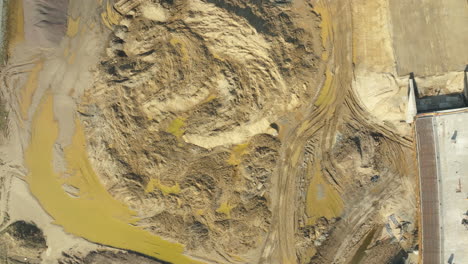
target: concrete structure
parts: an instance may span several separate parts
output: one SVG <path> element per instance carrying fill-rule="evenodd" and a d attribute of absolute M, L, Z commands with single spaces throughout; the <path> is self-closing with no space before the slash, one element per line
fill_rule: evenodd
<path fill-rule="evenodd" d="M 468 65 L 467 65 L 464 72 L 464 82 L 463 84 L 464 88 L 462 92 L 453 94 L 440 95 L 420 97 L 419 96 L 418 90 L 416 82 L 412 73 L 410 75 L 408 86 L 408 92 L 407 115 L 407 123 L 412 123 L 417 112 L 418 113 L 423 113 L 454 109 L 468 107 Z"/>
<path fill-rule="evenodd" d="M 454 254 L 454 263 L 468 263 L 468 231 L 462 223 L 464 216 L 468 209 L 468 125 L 468 109 L 463 111 L 450 112 L 434 116 L 434 121 L 436 129 L 435 133 L 436 137 L 437 150 L 439 154 L 438 171 L 441 183 L 439 188 L 442 202 L 441 208 L 442 232 L 442 256 L 445 263 Z"/>
<path fill-rule="evenodd" d="M 465 69 L 464 80 L 464 91 L 463 93 L 465 98 L 465 102 L 468 103 L 468 74 L 468 64 Z"/>
<path fill-rule="evenodd" d="M 421 98 L 417 97 L 417 87 L 412 76 L 409 81 L 409 96 L 407 121 L 413 117 L 415 100 L 417 109 L 416 122 L 416 133 L 420 186 L 421 218 L 421 226 L 422 242 L 421 246 L 423 264 L 450 263 L 468 263 L 468 107 L 464 107 L 468 101 L 468 73 L 465 68 L 464 89 L 463 93 L 452 95 L 444 95 Z"/>
<path fill-rule="evenodd" d="M 452 109 L 457 108 L 461 108 L 465 107 L 465 96 L 462 94 L 452 94 L 448 95 L 444 95 L 432 96 L 417 99 L 417 106 L 418 112 L 428 112 L 444 110 Z"/>
<path fill-rule="evenodd" d="M 409 79 L 409 86 L 408 99 L 406 115 L 406 122 L 408 123 L 412 123 L 417 113 L 417 108 L 415 90 L 415 82 L 413 77 L 412 75 Z"/>
<path fill-rule="evenodd" d="M 439 111 L 418 115 L 416 121 L 421 199 L 422 241 L 423 264 L 440 263 L 468 263 L 468 227 L 462 224 L 463 219 L 467 217 L 468 201 L 468 108 L 463 108 L 447 111 Z"/>

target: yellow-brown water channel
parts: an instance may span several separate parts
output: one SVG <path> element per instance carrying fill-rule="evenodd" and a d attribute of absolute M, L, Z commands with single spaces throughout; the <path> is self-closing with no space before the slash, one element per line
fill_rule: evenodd
<path fill-rule="evenodd" d="M 55 172 L 53 164 L 53 150 L 59 131 L 59 127 L 54 117 L 53 104 L 53 98 L 52 94 L 46 94 L 42 100 L 33 118 L 31 141 L 25 152 L 25 161 L 29 171 L 27 181 L 33 194 L 39 201 L 45 210 L 53 217 L 56 224 L 63 226 L 65 231 L 84 238 L 93 242 L 134 251 L 166 261 L 183 264 L 190 263 L 200 263 L 183 255 L 184 249 L 182 245 L 166 241 L 133 225 L 138 221 L 134 212 L 125 205 L 113 198 L 101 184 L 88 159 L 86 149 L 86 143 L 82 125 L 78 119 L 75 123 L 75 130 L 71 144 L 65 147 L 64 154 L 67 170 L 63 172 Z M 78 188 L 79 192 L 76 197 L 69 195 L 63 188 L 64 184 Z"/>

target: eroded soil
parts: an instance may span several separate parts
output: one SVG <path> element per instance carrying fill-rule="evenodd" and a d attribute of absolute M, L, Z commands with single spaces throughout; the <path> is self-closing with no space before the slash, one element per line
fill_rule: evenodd
<path fill-rule="evenodd" d="M 160 263 L 157 259 L 177 263 L 193 261 L 214 263 L 385 263 L 402 257 L 417 244 L 417 185 L 411 126 L 404 124 L 405 84 L 396 72 L 391 39 L 387 1 L 306 1 L 182 0 L 126 1 L 128 9 L 113 9 L 114 1 L 93 1 L 93 5 L 81 6 L 79 1 L 71 1 L 64 6 L 60 1 L 37 2 L 53 20 L 39 25 L 17 15 L 9 52 L 12 58 L 1 74 L 4 84 L 2 95 L 8 102 L 10 132 L 2 166 L 3 179 L 25 180 L 46 214 L 36 206 L 31 217 L 36 217 L 52 255 L 38 250 L 44 261 L 67 263 Z M 0 206 L 19 220 L 28 212 L 9 208 L 9 202 L 2 196 Z M 459 78 L 454 74 L 437 78 L 439 82 Z M 433 87 L 433 78 L 424 86 Z"/>

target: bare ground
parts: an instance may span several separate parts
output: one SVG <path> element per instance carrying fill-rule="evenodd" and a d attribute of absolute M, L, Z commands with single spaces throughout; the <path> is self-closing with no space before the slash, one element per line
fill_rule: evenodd
<path fill-rule="evenodd" d="M 169 240 L 184 244 L 189 255 L 213 263 L 382 263 L 393 260 L 417 244 L 416 183 L 411 127 L 401 123 L 405 98 L 404 82 L 396 77 L 390 30 L 386 22 L 375 25 L 371 21 L 386 21 L 388 9 L 387 1 L 295 1 L 291 4 L 276 4 L 272 1 L 214 0 L 202 1 L 145 1 L 117 21 L 107 17 L 104 23 L 90 6 L 81 7 L 77 1 L 70 1 L 65 27 L 62 7 L 53 1 L 31 1 L 23 2 L 56 6 L 47 12 L 54 20 L 36 27 L 26 20 L 26 42 L 15 46 L 11 60 L 2 72 L 6 89 L 1 89 L 11 111 L 9 142 L 4 146 L 5 160 L 1 171 L 23 179 L 26 173 L 22 160 L 22 151 L 28 144 L 30 119 L 46 89 L 51 86 L 60 104 L 55 110 L 61 133 L 58 141 L 56 167 L 63 166 L 59 147 L 68 145 L 73 129 L 74 116 L 78 116 L 85 124 L 90 159 L 102 183 L 111 195 L 137 212 L 140 219 L 139 226 Z M 38 206 L 31 203 L 27 207 L 36 208 L 31 218 L 42 219 L 36 223 L 44 232 L 50 250 L 55 250 L 49 258 L 61 263 L 147 263 L 147 258 L 130 253 L 98 251 L 89 242 L 71 237 L 58 229 Z M 37 56 L 45 60 L 25 119 L 21 112 L 20 88 L 38 61 Z M 393 213 L 405 226 L 385 227 Z M 76 245 L 77 251 L 54 248 L 66 236 L 65 245 Z M 332 196 L 335 206 L 318 204 Z M 24 211 L 10 208 L 19 218 L 24 217 Z M 31 41 L 44 46 L 39 50 L 32 48 Z M 454 75 L 438 81 L 455 80 Z M 96 10 L 105 11 L 105 2 Z"/>

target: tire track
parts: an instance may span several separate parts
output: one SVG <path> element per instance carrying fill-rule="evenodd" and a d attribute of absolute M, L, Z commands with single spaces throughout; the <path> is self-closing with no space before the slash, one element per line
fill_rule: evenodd
<path fill-rule="evenodd" d="M 395 163 L 404 162 L 401 148 L 408 148 L 412 149 L 413 143 L 410 138 L 400 136 L 389 128 L 371 119 L 369 114 L 361 107 L 356 95 L 351 86 L 353 78 L 352 45 L 352 33 L 351 2 L 343 0 L 336 1 L 328 0 L 320 0 L 315 3 L 323 17 L 332 19 L 321 25 L 328 25 L 329 41 L 323 41 L 329 45 L 326 49 L 330 54 L 327 66 L 327 73 L 331 74 L 330 87 L 326 87 L 327 83 L 325 75 L 321 92 L 326 92 L 325 99 L 319 94 L 320 104 L 307 106 L 301 119 L 297 120 L 293 125 L 285 128 L 281 158 L 276 170 L 276 174 L 273 179 L 272 199 L 273 211 L 271 229 L 264 247 L 260 263 L 297 263 L 297 254 L 295 246 L 295 234 L 297 230 L 298 215 L 296 215 L 296 204 L 299 204 L 297 182 L 302 172 L 300 165 L 304 157 L 304 147 L 307 141 L 312 137 L 318 138 L 319 148 L 312 161 L 322 163 L 322 167 L 329 172 L 336 172 L 330 152 L 337 129 L 342 123 L 352 123 L 356 127 L 368 130 L 380 134 L 387 145 L 391 156 L 387 158 Z M 364 208 L 357 206 L 353 211 L 359 216 L 352 229 L 345 231 L 343 237 L 350 237 L 355 229 L 360 227 L 363 219 L 369 218 L 374 210 L 369 207 L 365 215 L 360 214 Z M 335 245 L 345 254 L 348 239 L 343 239 L 341 245 Z M 343 193 L 342 183 L 329 179 L 336 182 L 335 187 L 339 192 Z M 380 197 L 368 197 L 373 201 Z M 396 164 L 395 167 L 407 167 Z"/>

